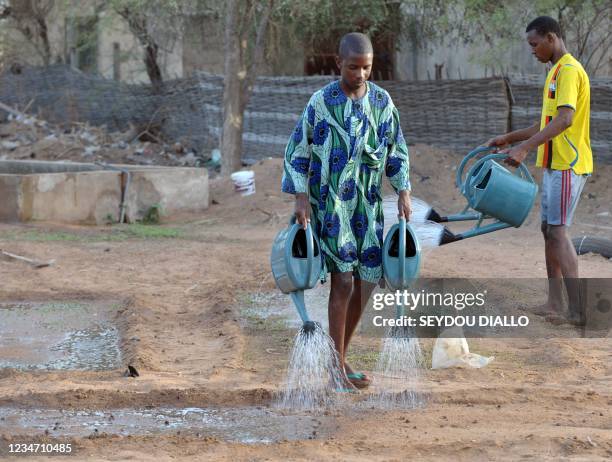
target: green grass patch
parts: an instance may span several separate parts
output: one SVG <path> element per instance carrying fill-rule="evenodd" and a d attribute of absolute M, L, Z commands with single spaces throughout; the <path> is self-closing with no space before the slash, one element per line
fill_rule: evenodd
<path fill-rule="evenodd" d="M 149 208 L 145 214 L 141 221 L 142 224 L 149 225 L 155 224 L 156 225 L 160 223 L 161 217 L 163 213 L 162 209 L 160 204 L 155 204 Z"/>
<path fill-rule="evenodd" d="M 379 353 L 378 349 L 357 345 L 351 345 L 349 348 L 346 360 L 354 370 L 374 370 L 378 357 Z"/>
<path fill-rule="evenodd" d="M 145 239 L 172 238 L 176 238 L 181 237 L 182 233 L 180 229 L 135 223 L 134 224 L 124 225 L 120 227 L 113 227 L 112 234 L 124 235 L 129 238 L 130 237 Z"/>
<path fill-rule="evenodd" d="M 26 231 L 8 231 L 0 234 L 0 239 L 7 240 L 23 241 L 42 242 L 69 241 L 84 241 L 83 236 L 65 232 L 56 232 L 40 230 L 28 230 Z"/>
<path fill-rule="evenodd" d="M 271 316 L 265 319 L 263 319 L 251 313 L 243 313 L 240 314 L 247 324 L 247 328 L 254 332 L 266 334 L 280 334 L 285 335 L 289 333 L 291 329 L 287 326 L 285 318 L 280 316 Z"/>
<path fill-rule="evenodd" d="M 78 232 L 56 231 L 52 231 L 41 229 L 30 229 L 23 231 L 17 231 L 13 230 L 0 233 L 0 240 L 15 241 L 42 242 L 91 242 L 122 241 L 132 239 L 167 239 L 180 238 L 184 236 L 183 231 L 177 228 L 167 227 L 162 227 L 155 225 L 147 225 L 136 223 L 135 224 L 119 225 L 114 225 L 105 230 L 95 229 Z"/>

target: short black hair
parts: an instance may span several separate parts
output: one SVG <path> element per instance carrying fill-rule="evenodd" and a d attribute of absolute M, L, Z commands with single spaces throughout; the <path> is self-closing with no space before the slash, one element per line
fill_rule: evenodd
<path fill-rule="evenodd" d="M 541 36 L 545 36 L 549 33 L 553 33 L 562 39 L 562 33 L 561 28 L 559 24 L 554 18 L 547 16 L 540 16 L 535 19 L 529 23 L 526 29 L 526 33 L 531 32 L 529 31 L 534 30 Z"/>
<path fill-rule="evenodd" d="M 340 58 L 345 58 L 352 54 L 362 55 L 367 54 L 373 54 L 373 49 L 372 44 L 368 36 L 362 33 L 356 32 L 353 32 L 346 34 L 341 38 L 339 46 L 339 54 Z"/>

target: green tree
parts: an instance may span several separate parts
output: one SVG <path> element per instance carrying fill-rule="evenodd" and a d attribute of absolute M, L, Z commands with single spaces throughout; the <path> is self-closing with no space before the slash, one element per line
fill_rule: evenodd
<path fill-rule="evenodd" d="M 131 32 L 143 48 L 144 52 L 143 59 L 148 77 L 154 88 L 159 88 L 164 80 L 159 62 L 159 52 L 165 48 L 171 48 L 172 44 L 182 37 L 183 18 L 192 7 L 193 2 L 186 0 L 111 0 L 107 3 L 111 10 L 126 22 Z"/>
<path fill-rule="evenodd" d="M 43 65 L 48 66 L 51 62 L 52 58 L 48 32 L 48 22 L 49 16 L 55 5 L 55 0 L 2 0 L 0 3 L 0 20 L 11 29 L 19 33 L 33 48 L 40 59 Z M 17 51 L 23 53 L 23 49 Z"/>
<path fill-rule="evenodd" d="M 264 57 L 271 24 L 284 24 L 299 37 L 307 50 L 322 46 L 332 37 L 354 30 L 359 30 L 370 33 L 380 30 L 389 16 L 390 1 L 382 0 L 374 0 L 367 2 L 352 0 L 340 2 L 332 0 L 306 0 L 298 2 L 287 0 L 230 0 L 226 2 L 225 17 L 225 52 L 223 110 L 223 126 L 221 140 L 221 149 L 223 156 L 222 172 L 227 173 L 241 168 L 243 122 L 245 109 L 251 96 L 255 80 Z"/>
<path fill-rule="evenodd" d="M 463 12 L 454 19 L 464 25 L 453 28 L 458 37 L 471 44 L 482 39 L 488 46 L 488 52 L 481 55 L 479 60 L 485 64 L 492 64 L 514 44 L 524 40 L 525 27 L 530 20 L 540 15 L 546 15 L 556 18 L 565 34 L 566 44 L 569 50 L 584 66 L 588 73 L 595 74 L 605 63 L 605 58 L 612 43 L 611 21 L 612 3 L 608 0 L 518 0 L 510 2 L 503 0 L 464 0 Z"/>
<path fill-rule="evenodd" d="M 377 33 L 386 28 L 392 11 L 397 8 L 397 4 L 384 0 L 374 0 L 366 2 L 358 0 L 347 0 L 340 2 L 329 0 L 315 0 L 303 1 L 281 0 L 279 6 L 275 20 L 284 22 L 300 40 L 307 52 L 328 48 L 330 46 L 335 47 L 336 43 L 327 43 L 330 38 L 337 38 L 349 32 L 357 30 L 370 35 Z"/>

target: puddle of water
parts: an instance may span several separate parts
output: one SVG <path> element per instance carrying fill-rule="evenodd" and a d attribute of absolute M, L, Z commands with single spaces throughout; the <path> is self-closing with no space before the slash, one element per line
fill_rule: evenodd
<path fill-rule="evenodd" d="M 120 335 L 116 327 L 112 324 L 111 319 L 118 305 L 113 302 L 87 302 L 20 303 L 0 303 L 0 368 L 12 368 L 24 370 L 108 370 L 118 368 L 121 364 Z"/>
<path fill-rule="evenodd" d="M 277 290 L 270 292 L 261 292 L 253 295 L 247 306 L 243 308 L 242 312 L 244 316 L 265 320 L 274 317 L 278 317 L 282 318 L 285 325 L 290 328 L 300 328 L 303 324 L 293 303 L 289 295 L 284 294 Z M 314 288 L 304 292 L 305 302 L 310 318 L 315 321 L 319 322 L 324 329 L 328 331 L 328 314 L 329 282 L 324 285 L 318 284 Z"/>
<path fill-rule="evenodd" d="M 179 431 L 192 434 L 215 437 L 225 441 L 245 443 L 271 443 L 284 440 L 311 439 L 328 435 L 331 427 L 331 418 L 302 415 L 285 415 L 266 408 L 253 407 L 243 408 L 191 408 L 118 409 L 103 411 L 79 410 L 55 410 L 0 408 L 0 434 L 23 435 L 33 436 L 37 434 L 44 435 L 46 430 L 51 437 L 86 437 L 93 434 L 142 435 L 160 434 Z"/>

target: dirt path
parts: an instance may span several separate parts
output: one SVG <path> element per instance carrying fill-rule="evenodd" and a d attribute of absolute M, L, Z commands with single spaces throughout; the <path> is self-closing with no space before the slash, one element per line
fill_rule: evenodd
<path fill-rule="evenodd" d="M 286 223 L 293 206 L 291 198 L 278 192 L 281 170 L 279 159 L 256 165 L 257 195 L 241 198 L 234 195 L 228 183 L 212 181 L 214 203 L 204 215 L 157 227 L 84 228 L 48 224 L 26 225 L 0 225 L 0 248 L 39 259 L 56 259 L 57 265 L 37 271 L 21 263 L 0 261 L 0 301 L 97 300 L 121 300 L 114 320 L 121 333 L 124 363 L 137 367 L 139 378 L 123 377 L 124 369 L 100 372 L 28 372 L 0 369 L 0 407 L 104 410 L 146 406 L 203 407 L 267 406 L 282 380 L 294 331 L 277 325 L 245 318 L 243 308 L 249 295 L 275 290 L 268 268 L 269 247 L 276 232 Z M 612 346 L 609 339 L 503 340 L 484 339 L 469 341 L 473 351 L 497 357 L 486 369 L 426 371 L 423 386 L 430 396 L 425 408 L 408 412 L 349 409 L 326 416 L 326 434 L 309 439 L 269 444 L 240 444 L 202 435 L 168 433 L 150 436 L 95 436 L 73 440 L 79 453 L 93 460 L 404 460 L 515 460 L 527 457 L 536 460 L 609 460 L 612 455 Z M 534 210 L 526 226 L 435 249 L 425 255 L 423 276 L 516 277 L 544 278 L 546 274 L 537 216 Z M 460 209 L 462 202 L 448 180 L 440 177 L 455 161 L 453 155 L 421 146 L 412 151 L 414 194 L 448 210 Z M 573 232 L 605 236 L 612 221 L 607 215 L 612 199 L 608 186 L 597 176 L 577 220 Z M 588 277 L 612 277 L 612 263 L 600 256 L 580 256 L 581 274 Z M 379 341 L 357 337 L 350 359 L 368 371 Z M 23 440 L 12 432 L 0 430 L 0 458 L 6 456 L 8 443 Z M 424 341 L 426 352 L 432 343 Z"/>

